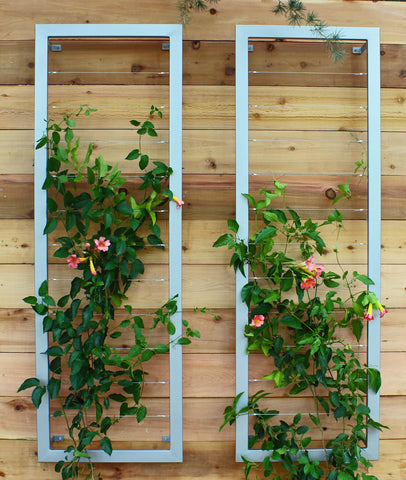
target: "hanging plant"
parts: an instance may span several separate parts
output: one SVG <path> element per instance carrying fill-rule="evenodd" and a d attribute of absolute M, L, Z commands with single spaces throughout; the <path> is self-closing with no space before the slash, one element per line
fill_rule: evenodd
<path fill-rule="evenodd" d="M 297 413 L 291 421 L 280 420 L 280 412 L 272 407 L 271 391 L 260 390 L 250 397 L 247 405 L 240 405 L 241 392 L 225 410 L 223 427 L 227 424 L 233 424 L 239 415 L 250 415 L 253 420 L 249 448 L 258 448 L 270 452 L 262 462 L 264 476 L 277 480 L 302 480 L 325 479 L 330 480 L 373 479 L 377 478 L 359 470 L 372 465 L 363 455 L 362 448 L 366 442 L 366 429 L 380 429 L 384 427 L 372 418 L 365 399 L 369 388 L 378 393 L 381 384 L 380 371 L 361 362 L 359 347 L 352 348 L 344 333 L 350 329 L 358 345 L 366 321 L 373 321 L 373 309 L 380 312 L 381 317 L 387 313 L 374 293 L 365 289 L 374 283 L 368 276 L 346 270 L 342 267 L 336 250 L 339 272 L 330 271 L 318 261 L 326 246 L 322 236 L 323 227 L 336 225 L 339 236 L 343 218 L 337 209 L 324 222 L 318 223 L 310 219 L 303 220 L 296 211 L 288 207 L 283 209 L 271 208 L 273 200 L 284 197 L 286 185 L 275 181 L 273 190 L 260 190 L 261 198 L 257 200 L 249 194 L 245 195 L 255 215 L 255 232 L 246 243 L 238 237 L 239 226 L 235 220 L 227 221 L 230 231 L 217 239 L 214 247 L 227 246 L 232 252 L 230 264 L 243 273 L 248 265 L 249 278 L 241 291 L 241 299 L 248 306 L 249 316 L 244 333 L 247 340 L 247 354 L 262 352 L 268 360 L 268 371 L 262 379 L 271 382 L 273 392 L 281 388 L 288 389 L 289 396 L 310 395 L 313 404 L 312 413 Z M 309 449 L 315 447 L 314 429 L 319 431 L 318 439 L 327 459 L 326 465 L 310 458 Z M 326 420 L 331 418 L 340 426 L 338 436 L 326 439 Z M 247 479 L 252 468 L 259 465 L 245 459 L 245 474 Z M 275 468 L 273 461 L 281 461 L 280 469 Z"/>
<path fill-rule="evenodd" d="M 147 416 L 147 408 L 142 402 L 146 373 L 145 365 L 151 358 L 169 352 L 169 342 L 160 344 L 150 343 L 151 331 L 162 325 L 170 336 L 177 332 L 170 318 L 177 310 L 176 298 L 172 298 L 152 314 L 152 323 L 145 325 L 142 317 L 128 303 L 127 291 L 135 288 L 134 280 L 144 273 L 143 250 L 147 248 L 164 249 L 156 211 L 174 200 L 179 208 L 184 202 L 174 196 L 168 187 L 171 168 L 157 160 L 149 170 L 150 158 L 141 151 L 141 139 L 145 134 L 154 137 L 158 134 L 150 118 L 142 123 L 136 120 L 129 121 L 137 130 L 140 145 L 128 154 L 127 160 L 138 160 L 141 172 L 136 198 L 129 194 L 123 186 L 126 181 L 118 167 L 109 165 L 102 156 L 92 159 L 93 147 L 90 143 L 84 156 L 79 155 L 80 138 L 74 139 L 75 116 L 83 112 L 86 116 L 93 110 L 83 107 L 76 112 L 65 116 L 62 122 L 49 121 L 46 134 L 38 141 L 37 148 L 48 147 L 47 173 L 43 187 L 48 193 L 47 205 L 49 216 L 43 234 L 50 234 L 58 227 L 63 233 L 58 239 L 59 246 L 53 257 L 66 259 L 66 269 L 71 269 L 75 274 L 65 294 L 57 299 L 50 292 L 46 281 L 42 283 L 37 296 L 23 298 L 43 320 L 43 330 L 49 337 L 50 345 L 46 352 L 49 358 L 49 378 L 46 385 L 36 378 L 29 378 L 20 386 L 19 391 L 32 388 L 32 402 L 38 409 L 45 393 L 59 405 L 53 413 L 53 417 L 64 417 L 70 441 L 65 459 L 58 462 L 55 467 L 63 479 L 80 477 L 80 460 L 87 459 L 88 471 L 86 478 L 97 478 L 88 450 L 97 446 L 110 455 L 112 448 L 109 432 L 111 427 L 126 416 L 134 416 L 139 423 Z M 114 343 L 125 331 L 132 335 L 132 346 L 122 354 Z M 200 332 L 194 331 L 184 322 L 188 337 L 198 337 Z M 179 333 L 177 344 L 189 344 L 190 340 Z M 150 114 L 163 114 L 153 105 Z"/>

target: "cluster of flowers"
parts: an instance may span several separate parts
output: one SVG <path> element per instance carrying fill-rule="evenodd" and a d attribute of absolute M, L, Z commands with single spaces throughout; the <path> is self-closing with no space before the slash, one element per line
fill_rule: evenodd
<path fill-rule="evenodd" d="M 320 277 L 324 269 L 324 265 L 317 265 L 314 261 L 314 257 L 310 256 L 305 262 L 296 266 L 301 270 L 307 274 L 308 276 L 301 281 L 300 286 L 303 290 L 307 290 L 316 286 L 316 279 Z M 379 301 L 374 302 L 370 302 L 366 311 L 364 315 L 365 320 L 369 321 L 374 319 L 373 312 L 374 308 L 379 310 L 381 319 L 386 313 L 388 313 L 387 309 L 383 307 Z M 256 314 L 252 319 L 250 325 L 256 328 L 260 327 L 264 324 L 265 320 L 264 315 Z"/>
<path fill-rule="evenodd" d="M 378 309 L 379 309 L 380 314 L 380 318 L 381 318 L 387 313 L 388 313 L 387 309 L 383 307 L 379 301 L 378 301 L 374 303 L 369 303 L 368 308 L 364 315 L 364 319 L 368 321 L 373 320 L 374 318 L 372 311 L 373 311 L 373 308 Z"/>
<path fill-rule="evenodd" d="M 300 288 L 307 290 L 316 286 L 316 281 L 315 279 L 320 277 L 322 272 L 324 269 L 324 265 L 317 265 L 314 261 L 314 257 L 310 256 L 304 263 L 298 266 L 300 269 L 308 275 L 300 284 Z"/>
<path fill-rule="evenodd" d="M 89 261 L 90 270 L 92 275 L 97 275 L 96 269 L 95 269 L 92 257 L 91 258 L 90 252 L 92 248 L 91 244 L 88 241 L 85 245 L 84 255 L 88 254 L 89 256 L 79 257 L 75 254 L 70 254 L 67 258 L 68 267 L 76 269 L 80 263 L 84 262 Z M 94 239 L 94 246 L 93 250 L 97 252 L 107 252 L 109 247 L 111 244 L 109 240 L 102 236 L 98 239 Z"/>

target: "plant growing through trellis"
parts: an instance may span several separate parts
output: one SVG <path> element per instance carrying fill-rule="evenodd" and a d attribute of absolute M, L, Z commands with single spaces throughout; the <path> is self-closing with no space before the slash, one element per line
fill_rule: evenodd
<path fill-rule="evenodd" d="M 269 360 L 263 380 L 271 381 L 272 389 L 287 388 L 290 396 L 306 393 L 313 399 L 312 413 L 297 413 L 290 422 L 279 417 L 280 412 L 272 408 L 271 392 L 260 390 L 250 397 L 247 405 L 239 405 L 240 393 L 225 410 L 223 427 L 227 424 L 233 424 L 239 415 L 250 415 L 253 422 L 249 447 L 270 451 L 262 463 L 265 477 L 277 480 L 361 480 L 371 480 L 377 478 L 359 470 L 372 464 L 363 457 L 362 448 L 366 441 L 366 429 L 384 427 L 370 416 L 370 409 L 365 403 L 368 387 L 377 392 L 382 384 L 379 371 L 361 362 L 359 347 L 353 348 L 343 334 L 349 328 L 358 344 L 361 338 L 365 322 L 373 320 L 372 309 L 379 310 L 382 317 L 386 312 L 375 294 L 364 288 L 374 282 L 365 275 L 345 270 L 339 262 L 340 273 L 329 271 L 315 259 L 322 255 L 326 245 L 322 237 L 323 227 L 336 225 L 339 232 L 342 227 L 342 215 L 336 209 L 322 224 L 309 219 L 303 220 L 296 211 L 290 208 L 273 208 L 271 204 L 277 199 L 284 198 L 286 185 L 275 181 L 273 190 L 260 190 L 261 197 L 259 201 L 249 194 L 244 194 L 255 214 L 255 232 L 246 243 L 238 237 L 239 226 L 235 220 L 228 220 L 229 233 L 220 236 L 213 246 L 227 246 L 232 252 L 230 264 L 243 273 L 248 265 L 249 277 L 241 292 L 241 299 L 249 309 L 249 319 L 244 332 L 247 342 L 247 353 L 262 352 Z M 309 425 L 318 430 L 321 444 L 327 459 L 326 465 L 310 458 L 309 450 L 314 444 L 313 434 Z M 333 418 L 340 427 L 338 435 L 326 440 L 324 419 Z M 245 459 L 245 474 L 247 479 L 252 468 L 259 465 Z M 281 461 L 281 468 L 276 470 L 273 461 Z"/>
<path fill-rule="evenodd" d="M 43 187 L 48 192 L 47 205 L 49 216 L 43 234 L 50 234 L 58 227 L 64 232 L 58 239 L 59 246 L 53 257 L 67 259 L 66 269 L 71 268 L 75 274 L 65 294 L 58 299 L 50 292 L 46 281 L 42 283 L 37 296 L 23 298 L 43 319 L 43 330 L 49 337 L 50 345 L 46 352 L 49 358 L 49 381 L 45 384 L 36 378 L 29 378 L 20 386 L 19 391 L 32 388 L 32 403 L 38 408 L 46 392 L 54 406 L 53 417 L 61 417 L 65 420 L 70 442 L 65 451 L 67 457 L 56 464 L 55 469 L 63 479 L 77 479 L 81 474 L 80 461 L 85 459 L 89 469 L 86 478 L 102 478 L 95 472 L 88 449 L 98 447 L 108 454 L 113 453 L 109 429 L 126 416 L 135 416 L 137 422 L 143 421 L 147 414 L 147 409 L 142 400 L 146 372 L 145 365 L 151 358 L 169 352 L 169 342 L 157 344 L 151 342 L 151 331 L 162 325 L 169 335 L 178 333 L 177 344 L 189 344 L 190 340 L 177 331 L 170 317 L 177 311 L 176 298 L 172 298 L 153 313 L 151 325 L 144 325 L 144 320 L 128 303 L 127 292 L 135 287 L 134 280 L 144 273 L 143 248 L 152 247 L 160 250 L 164 249 L 156 211 L 174 200 L 180 207 L 184 202 L 174 196 L 168 187 L 171 168 L 156 160 L 148 171 L 150 159 L 141 149 L 141 139 L 145 134 L 154 137 L 158 134 L 150 118 L 142 123 L 136 120 L 130 120 L 139 137 L 139 145 L 127 155 L 127 160 L 138 160 L 141 173 L 136 196 L 130 195 L 124 185 L 126 181 L 118 167 L 109 165 L 102 156 L 92 159 L 93 147 L 90 143 L 84 156 L 79 154 L 80 139 L 74 139 L 75 117 L 83 111 L 88 116 L 92 109 L 82 107 L 76 112 L 65 116 L 62 122 L 49 121 L 46 134 L 38 141 L 37 148 L 48 147 L 47 175 Z M 129 349 L 120 352 L 115 342 L 125 331 L 132 334 L 132 343 Z M 199 337 L 199 332 L 192 330 L 184 320 L 187 337 Z M 150 115 L 156 113 L 161 117 L 160 110 L 152 105 Z"/>

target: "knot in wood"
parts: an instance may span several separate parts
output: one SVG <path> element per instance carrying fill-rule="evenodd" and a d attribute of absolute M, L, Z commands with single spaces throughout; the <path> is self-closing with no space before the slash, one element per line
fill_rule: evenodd
<path fill-rule="evenodd" d="M 330 186 L 325 192 L 326 199 L 327 198 L 331 200 L 335 199 L 337 194 L 336 195 L 336 191 L 332 188 Z"/>

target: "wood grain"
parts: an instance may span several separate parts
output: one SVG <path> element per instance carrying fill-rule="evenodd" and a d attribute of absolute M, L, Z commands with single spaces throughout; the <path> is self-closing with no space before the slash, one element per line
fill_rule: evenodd
<path fill-rule="evenodd" d="M 224 441 L 234 441 L 234 427 L 227 426 L 219 433 L 219 427 L 223 421 L 223 410 L 232 403 L 233 398 L 222 398 L 190 399 L 184 399 L 184 442 Z M 128 418 L 111 429 L 109 437 L 115 442 L 124 442 L 129 444 L 139 437 L 151 442 L 160 442 L 163 435 L 169 435 L 169 429 L 168 418 L 156 416 L 159 415 L 169 415 L 169 407 L 167 399 L 154 398 L 143 401 L 148 411 L 147 419 L 137 426 L 135 419 Z M 0 440 L 36 440 L 36 410 L 29 398 L 14 397 L 0 397 L 0 414 L 6 420 L 0 424 Z M 381 422 L 391 428 L 384 429 L 381 435 L 382 440 L 403 439 L 406 430 L 405 423 L 405 414 L 402 408 L 402 397 L 381 397 Z M 303 412 L 303 424 L 310 426 L 309 420 L 304 412 L 314 412 L 314 401 L 310 398 L 274 398 L 268 407 L 282 412 L 277 418 L 288 422 L 292 421 L 292 417 L 299 411 Z M 333 419 L 324 418 L 322 423 L 326 426 L 325 438 L 329 438 L 333 435 L 338 435 L 342 426 Z M 60 419 L 51 419 L 51 436 L 63 434 L 67 436 L 64 422 Z M 311 434 L 314 440 L 321 440 L 319 429 L 313 428 Z M 53 447 L 61 449 L 62 445 L 57 442 Z M 112 409 L 111 416 L 118 413 Z"/>
<path fill-rule="evenodd" d="M 367 140 L 365 134 L 360 132 L 354 138 L 350 132 L 290 131 L 251 131 L 250 136 L 250 165 L 257 173 L 292 174 L 299 172 L 306 173 L 324 170 L 327 161 L 329 173 L 350 175 L 354 170 L 355 162 L 362 158 L 364 144 L 359 142 Z M 227 130 L 183 130 L 183 174 L 235 174 L 235 132 Z M 100 155 L 113 164 L 118 163 L 121 170 L 126 173 L 134 173 L 138 171 L 138 163 L 123 160 L 135 145 L 135 133 L 130 130 L 82 130 L 77 134 L 80 136 L 82 148 L 86 149 L 88 143 L 92 142 L 95 154 Z M 0 130 L 0 175 L 11 174 L 29 174 L 33 172 L 34 158 L 34 135 L 32 130 Z M 403 160 L 406 154 L 406 132 L 382 132 L 382 174 L 386 176 L 406 175 L 406 166 Z M 158 143 L 143 140 L 143 148 L 151 160 L 168 161 L 168 147 L 167 142 L 168 131 L 158 130 Z"/>
<path fill-rule="evenodd" d="M 175 0 L 157 0 L 156 8 L 152 9 L 145 3 L 137 4 L 136 8 L 128 10 L 126 0 L 119 0 L 113 6 L 109 0 L 101 0 L 85 4 L 77 0 L 73 0 L 70 5 L 69 18 L 66 18 L 63 2 L 52 3 L 48 0 L 38 0 L 35 5 L 24 0 L 18 0 L 9 6 L 3 6 L 0 11 L 0 39 L 5 40 L 21 40 L 34 38 L 33 25 L 37 23 L 93 23 L 112 23 L 117 24 L 156 23 L 162 22 L 162 11 L 165 23 L 178 23 L 179 19 Z M 306 2 L 308 10 L 315 10 L 330 26 L 374 27 L 381 26 L 381 41 L 387 43 L 406 43 L 405 33 L 402 26 L 406 18 L 406 13 L 402 2 L 391 2 L 389 13 L 387 2 L 377 2 L 363 1 L 355 3 L 343 0 L 314 0 Z M 233 40 L 235 36 L 235 24 L 287 24 L 283 17 L 272 14 L 273 3 L 259 0 L 224 0 L 213 9 L 200 14 L 194 14 L 192 20 L 184 30 L 184 38 L 193 40 L 202 39 Z"/>
<path fill-rule="evenodd" d="M 260 106 L 250 113 L 250 130 L 288 130 L 363 131 L 366 127 L 365 93 L 363 89 L 346 87 L 325 87 L 253 86 L 250 90 L 250 104 Z M 129 121 L 133 118 L 143 119 L 148 115 L 150 105 L 163 106 L 165 111 L 168 104 L 166 87 L 157 85 L 145 86 L 141 85 L 125 86 L 121 85 L 107 86 L 97 86 L 70 85 L 68 86 L 50 86 L 49 93 L 50 117 L 59 120 L 79 106 L 85 104 L 98 108 L 98 114 L 77 121 L 78 128 L 95 129 L 129 129 Z M 183 129 L 235 129 L 235 89 L 231 86 L 184 86 L 183 91 Z M 0 129 L 32 129 L 34 110 L 34 86 L 1 86 Z M 382 131 L 406 131 L 405 110 L 405 97 L 403 89 L 382 89 Z M 163 119 L 156 127 L 167 128 L 167 119 Z M 315 109 L 314 98 L 319 100 Z"/>
<path fill-rule="evenodd" d="M 184 398 L 216 398 L 233 397 L 235 393 L 235 377 L 229 373 L 234 371 L 235 356 L 231 354 L 183 354 L 184 372 Z M 12 354 L 0 353 L 1 372 L 0 383 L 2 396 L 14 396 L 18 388 L 25 378 L 35 376 L 34 367 L 34 355 L 29 353 L 23 354 Z M 381 356 L 381 369 L 383 380 L 381 395 L 386 396 L 404 396 L 406 392 L 406 374 L 403 367 L 406 357 L 406 352 L 383 352 Z M 165 360 L 162 356 L 148 363 L 149 379 L 167 380 L 167 369 Z M 261 378 L 267 370 L 266 358 L 261 355 L 251 355 L 252 368 L 250 372 L 250 378 Z M 145 387 L 148 391 L 145 393 L 146 397 L 161 397 L 167 394 L 167 387 L 150 384 Z M 288 396 L 290 391 L 284 387 L 277 390 L 276 396 Z M 250 394 L 260 389 L 260 382 L 254 382 L 254 386 L 250 385 Z M 222 384 L 221 391 L 212 386 Z M 305 392 L 302 396 L 309 396 Z M 206 366 L 203 370 L 202 365 Z"/>
<path fill-rule="evenodd" d="M 63 50 L 49 53 L 49 84 L 165 84 L 168 80 L 167 75 L 160 74 L 169 71 L 168 52 L 162 49 L 163 39 L 133 40 L 120 39 L 112 40 L 61 39 L 55 38 L 52 43 L 61 45 Z M 352 46 L 360 46 L 359 42 L 352 45 L 345 45 L 346 57 L 343 62 L 334 63 L 321 44 L 307 41 L 275 41 L 271 40 L 264 41 L 250 40 L 253 50 L 249 56 L 249 70 L 257 73 L 250 75 L 250 85 L 333 86 L 365 86 L 366 56 L 352 54 Z M 235 41 L 185 40 L 183 44 L 183 85 L 235 85 Z M 3 66 L 0 75 L 0 84 L 17 85 L 33 85 L 35 60 L 34 49 L 34 41 L 3 41 L 4 49 L 0 50 L 0 62 Z M 385 88 L 392 87 L 403 88 L 406 84 L 406 77 L 402 59 L 405 54 L 406 45 L 381 44 L 381 85 Z"/>

